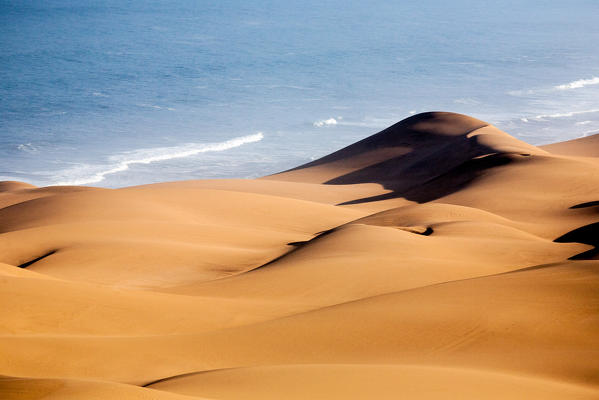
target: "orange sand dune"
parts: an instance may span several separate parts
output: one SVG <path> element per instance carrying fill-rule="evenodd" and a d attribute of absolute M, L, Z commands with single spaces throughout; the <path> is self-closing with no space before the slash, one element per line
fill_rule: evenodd
<path fill-rule="evenodd" d="M 553 154 L 578 156 L 595 157 L 599 157 L 599 133 L 591 136 L 571 140 L 563 142 L 540 146 L 543 149 Z"/>
<path fill-rule="evenodd" d="M 281 399 L 460 398 L 599 399 L 599 136 L 535 148 L 482 121 L 462 115 L 436 112 L 416 115 L 326 157 L 288 171 L 255 180 L 212 180 L 173 182 L 116 189 L 73 187 L 38 188 L 19 182 L 0 182 L 0 300 L 3 306 L 0 339 L 0 398 L 17 399 Z"/>
<path fill-rule="evenodd" d="M 180 395 L 168 392 L 110 382 L 55 379 L 35 379 L 0 377 L 0 398 L 17 399 L 36 399 L 41 398 L 49 400 L 71 400 L 90 399 L 94 400 L 107 399 L 157 400 L 211 400 L 204 397 Z"/>
<path fill-rule="evenodd" d="M 220 370 L 168 379 L 152 385 L 149 387 L 190 395 L 201 393 L 207 393 L 222 399 L 252 399 L 258 396 L 262 399 L 361 399 L 434 398 L 487 399 L 525 398 L 562 399 L 596 399 L 596 392 L 590 388 L 579 385 L 565 384 L 533 377 L 509 375 L 479 370 L 470 370 L 454 368 L 405 365 L 347 364 L 330 365 L 324 364 L 306 365 L 273 366 Z M 458 388 L 448 395 L 448 387 Z M 298 376 L 303 378 L 298 386 Z"/>

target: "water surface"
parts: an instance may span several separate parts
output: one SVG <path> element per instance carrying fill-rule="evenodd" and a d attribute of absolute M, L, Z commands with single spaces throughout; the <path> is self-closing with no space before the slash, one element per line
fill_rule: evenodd
<path fill-rule="evenodd" d="M 533 145 L 599 133 L 599 2 L 576 0 L 566 2 L 524 1 L 483 2 L 474 0 L 401 2 L 305 1 L 101 1 L 0 1 L 0 6 L 0 178 L 26 181 L 37 185 L 82 184 L 111 187 L 193 178 L 256 177 L 299 165 L 371 134 L 416 112 L 442 110 L 466 113 L 488 121 Z"/>

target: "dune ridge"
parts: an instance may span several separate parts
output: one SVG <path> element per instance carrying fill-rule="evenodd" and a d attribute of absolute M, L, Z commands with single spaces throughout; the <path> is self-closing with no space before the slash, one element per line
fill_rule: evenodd
<path fill-rule="evenodd" d="M 412 116 L 372 136 L 322 158 L 290 170 L 254 180 L 195 180 L 110 189 L 71 186 L 39 188 L 21 182 L 0 182 L 0 295 L 4 310 L 0 334 L 0 397 L 12 399 L 73 398 L 205 399 L 334 398 L 353 399 L 406 397 L 420 399 L 462 398 L 599 399 L 599 260 L 598 256 L 599 192 L 598 136 L 538 147 L 529 145 L 483 121 L 454 113 L 432 112 Z"/>

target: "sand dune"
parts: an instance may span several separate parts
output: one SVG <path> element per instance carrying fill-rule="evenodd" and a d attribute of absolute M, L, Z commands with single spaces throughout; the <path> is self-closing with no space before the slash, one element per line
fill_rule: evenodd
<path fill-rule="evenodd" d="M 152 385 L 149 387 L 191 395 L 208 393 L 223 399 L 252 399 L 258 397 L 262 399 L 361 399 L 374 398 L 378 399 L 417 398 L 448 398 L 448 387 L 459 388 L 452 393 L 453 398 L 468 399 L 540 398 L 549 399 L 589 399 L 596 398 L 596 391 L 584 386 L 568 384 L 558 384 L 554 381 L 524 376 L 514 376 L 485 371 L 454 368 L 401 365 L 380 365 L 344 364 L 336 365 L 318 364 L 308 365 L 273 366 L 222 370 L 173 378 Z M 302 385 L 297 384 L 301 375 Z"/>
<path fill-rule="evenodd" d="M 261 179 L 170 182 L 111 190 L 80 187 L 37 188 L 20 182 L 0 182 L 0 293 L 3 315 L 0 333 L 0 397 L 20 399 L 63 398 L 217 399 L 332 398 L 528 398 L 599 398 L 599 240 L 599 172 L 597 136 L 538 148 L 516 139 L 481 120 L 450 113 L 424 113 L 409 118 L 381 132 L 311 163 Z"/>
<path fill-rule="evenodd" d="M 541 146 L 539 147 L 553 154 L 590 157 L 599 157 L 599 135 L 596 134 L 591 136 L 571 140 L 563 142 Z"/>
<path fill-rule="evenodd" d="M 163 391 L 110 382 L 55 379 L 30 379 L 22 378 L 0 377 L 0 398 L 21 399 L 25 400 L 41 398 L 51 400 L 108 399 L 156 400 L 210 400 L 202 397 L 180 395 Z"/>

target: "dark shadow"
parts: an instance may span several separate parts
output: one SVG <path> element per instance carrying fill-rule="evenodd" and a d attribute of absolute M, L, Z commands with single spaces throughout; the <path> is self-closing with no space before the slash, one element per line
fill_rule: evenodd
<path fill-rule="evenodd" d="M 563 243 L 580 243 L 594 246 L 594 248 L 592 249 L 568 258 L 571 260 L 582 260 L 597 259 L 599 255 L 599 221 L 588 225 L 586 225 L 571 231 L 554 240 L 554 242 Z"/>
<path fill-rule="evenodd" d="M 318 232 L 314 234 L 314 237 L 309 240 L 305 241 L 291 242 L 287 243 L 287 245 L 298 247 L 300 247 L 309 243 L 317 239 L 327 235 L 335 231 L 337 228 L 327 230 Z"/>
<path fill-rule="evenodd" d="M 494 152 L 491 148 L 478 144 L 477 138 L 467 138 L 469 131 L 459 136 L 450 136 L 427 134 L 427 143 L 423 146 L 415 147 L 409 152 L 340 176 L 325 182 L 325 184 L 333 184 L 380 183 L 387 189 L 397 191 L 406 189 L 443 173 L 469 159 Z"/>
<path fill-rule="evenodd" d="M 293 246 L 293 248 L 286 252 L 269 261 L 254 268 L 246 272 L 252 272 L 258 269 L 266 267 L 274 263 L 296 251 L 315 240 L 327 235 L 331 233 L 337 229 L 335 228 L 332 229 L 323 231 L 316 233 L 312 239 L 306 241 L 290 242 L 286 245 Z"/>
<path fill-rule="evenodd" d="M 424 236 L 429 236 L 434 232 L 432 228 L 433 227 L 427 227 L 425 231 L 423 233 L 419 233 Z"/>
<path fill-rule="evenodd" d="M 292 246 L 298 247 L 303 245 L 309 242 L 307 241 L 299 241 L 295 242 L 291 242 L 287 243 L 287 245 Z"/>
<path fill-rule="evenodd" d="M 498 141 L 486 140 L 489 136 L 470 135 L 475 131 L 490 126 L 485 122 L 460 114 L 441 112 L 427 112 L 407 118 L 373 135 L 322 158 L 281 173 L 280 179 L 286 180 L 286 174 L 292 177 L 294 172 L 302 171 L 310 180 L 310 168 L 318 176 L 320 167 L 325 171 L 330 168 L 349 172 L 325 181 L 324 184 L 339 185 L 375 183 L 380 185 L 390 193 L 344 202 L 344 205 L 378 201 L 402 197 L 412 201 L 425 202 L 439 198 L 459 190 L 470 183 L 488 169 L 506 164 L 517 159 L 532 158 L 533 154 L 523 151 L 519 151 L 516 142 L 512 153 L 503 152 L 494 147 L 497 142 L 501 147 L 505 143 L 510 144 L 510 136 L 497 135 Z"/>
<path fill-rule="evenodd" d="M 396 228 L 413 234 L 415 234 L 425 236 L 429 236 L 435 231 L 430 227 L 426 227 L 424 231 L 418 229 L 414 227 L 398 227 Z"/>
<path fill-rule="evenodd" d="M 204 371 L 201 371 L 186 373 L 170 376 L 152 381 L 141 385 L 141 387 L 148 387 L 152 385 L 171 380 L 197 375 L 199 375 L 214 371 L 215 370 L 208 370 Z M 223 369 L 218 369 L 221 370 L 226 370 L 230 368 L 225 368 Z"/>
<path fill-rule="evenodd" d="M 589 201 L 591 202 L 587 202 L 575 205 L 570 207 L 570 209 L 575 209 L 586 208 L 590 207 L 599 206 L 599 201 Z"/>
<path fill-rule="evenodd" d="M 445 112 L 426 112 L 411 116 L 377 133 L 314 161 L 302 165 L 282 172 L 281 174 L 354 158 L 365 153 L 393 148 L 399 149 L 401 148 L 418 149 L 419 156 L 421 151 L 434 150 L 431 145 L 442 143 L 449 144 L 459 137 L 463 137 L 463 141 L 467 140 L 466 134 L 489 125 L 484 122 L 461 114 Z M 350 183 L 363 183 L 354 181 Z"/>
<path fill-rule="evenodd" d="M 378 201 L 402 197 L 420 203 L 428 202 L 445 196 L 458 191 L 471 184 L 474 180 L 482 175 L 489 169 L 509 164 L 517 160 L 520 155 L 511 153 L 497 153 L 470 159 L 451 169 L 447 173 L 442 173 L 432 178 L 403 190 L 396 190 L 392 192 L 381 195 L 373 196 L 341 203 L 339 205 L 359 204 L 374 201 Z"/>
<path fill-rule="evenodd" d="M 17 266 L 20 268 L 26 268 L 39 261 L 47 257 L 56 253 L 57 251 L 58 250 L 53 250 L 41 256 L 24 263 L 23 263 Z"/>

